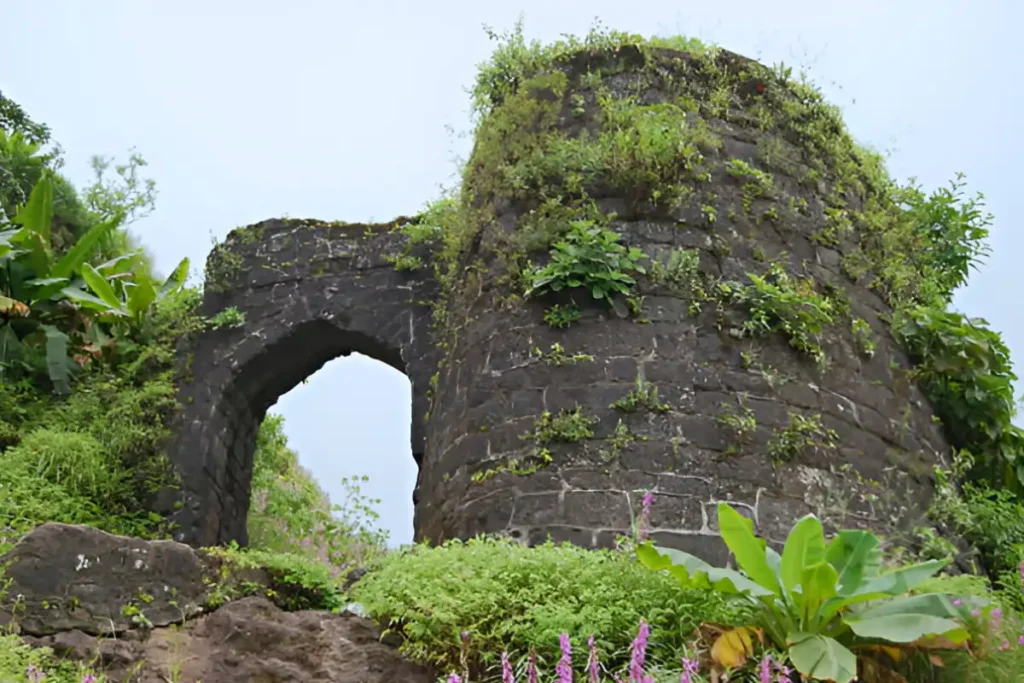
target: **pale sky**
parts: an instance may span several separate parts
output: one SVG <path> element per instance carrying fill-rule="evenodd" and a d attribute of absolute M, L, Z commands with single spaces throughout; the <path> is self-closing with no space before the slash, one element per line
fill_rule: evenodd
<path fill-rule="evenodd" d="M 159 190 L 156 213 L 133 227 L 165 273 L 187 255 L 198 278 L 213 238 L 222 239 L 234 227 L 280 216 L 366 221 L 416 213 L 451 178 L 454 156 L 468 153 L 469 139 L 446 131 L 468 129 L 468 95 L 477 64 L 491 54 L 483 23 L 503 31 L 524 12 L 526 36 L 546 40 L 587 31 L 596 16 L 607 27 L 649 35 L 689 34 L 762 61 L 807 66 L 831 100 L 843 107 L 850 128 L 860 142 L 891 152 L 890 170 L 900 180 L 915 175 L 929 190 L 964 170 L 972 190 L 982 190 L 996 219 L 991 242 L 994 254 L 955 302 L 963 312 L 988 319 L 1019 359 L 1024 353 L 1024 321 L 1016 317 L 1024 242 L 1018 227 L 1024 143 L 1020 40 L 1024 11 L 1018 0 L 863 0 L 856 2 L 734 0 L 730 3 L 599 0 L 523 0 L 517 3 L 428 2 L 228 1 L 65 0 L 44 10 L 33 0 L 0 0 L 0 89 L 51 128 L 65 152 L 69 177 L 81 186 L 90 179 L 88 156 L 99 153 L 123 158 L 133 145 L 146 158 Z M 328 492 L 339 498 L 341 476 L 369 474 L 365 493 L 381 499 L 382 523 L 397 544 L 411 541 L 415 466 L 409 450 L 410 388 L 403 375 L 371 359 L 356 357 L 334 361 L 282 398 L 273 410 L 284 414 L 290 443 Z"/>

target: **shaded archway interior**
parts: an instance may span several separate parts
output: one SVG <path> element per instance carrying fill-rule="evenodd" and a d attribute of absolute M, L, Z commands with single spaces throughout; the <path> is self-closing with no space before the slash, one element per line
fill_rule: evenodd
<path fill-rule="evenodd" d="M 248 511 L 254 452 L 260 426 L 268 410 L 282 396 L 335 358 L 358 353 L 381 362 L 405 374 L 406 368 L 400 352 L 367 335 L 343 329 L 328 320 L 314 320 L 295 325 L 282 339 L 266 346 L 235 373 L 233 381 L 226 387 L 217 410 L 221 419 L 229 427 L 226 434 L 227 462 L 220 472 L 206 472 L 218 484 L 215 488 L 222 513 L 217 535 L 221 542 L 233 540 L 244 546 L 248 541 L 245 515 L 235 511 Z M 422 448 L 413 444 L 413 455 L 418 468 L 422 461 Z"/>

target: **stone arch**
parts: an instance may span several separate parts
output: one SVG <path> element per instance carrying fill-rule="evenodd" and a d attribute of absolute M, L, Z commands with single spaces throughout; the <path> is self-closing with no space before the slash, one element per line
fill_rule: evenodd
<path fill-rule="evenodd" d="M 184 413 L 168 454 L 182 479 L 183 504 L 176 514 L 177 538 L 199 546 L 247 540 L 246 524 L 253 457 L 258 429 L 269 408 L 284 394 L 333 359 L 359 352 L 397 369 L 409 378 L 413 391 L 412 451 L 418 465 L 423 461 L 427 404 L 426 389 L 435 364 L 429 338 L 430 308 L 417 302 L 430 301 L 431 283 L 397 271 L 387 257 L 399 244 L 388 226 L 349 226 L 310 221 L 268 221 L 233 232 L 211 255 L 207 264 L 207 286 L 201 310 L 206 317 L 237 321 L 201 332 L 192 344 L 187 380 L 182 388 Z"/>

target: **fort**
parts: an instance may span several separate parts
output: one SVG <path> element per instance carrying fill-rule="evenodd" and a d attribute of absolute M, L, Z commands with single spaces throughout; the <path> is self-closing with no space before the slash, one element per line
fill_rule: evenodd
<path fill-rule="evenodd" d="M 483 73 L 477 100 L 480 123 L 461 191 L 418 216 L 379 225 L 354 225 L 308 220 L 270 220 L 234 231 L 208 258 L 204 315 L 236 309 L 241 324 L 206 331 L 185 348 L 184 411 L 168 454 L 182 477 L 181 492 L 163 501 L 180 526 L 175 538 L 195 546 L 245 541 L 252 459 L 258 425 L 276 399 L 335 357 L 358 351 L 407 374 L 413 389 L 412 449 L 419 471 L 415 494 L 415 538 L 434 542 L 496 532 L 533 544 L 550 539 L 606 548 L 631 527 L 647 490 L 658 498 L 650 528 L 655 541 L 720 563 L 726 559 L 712 512 L 717 501 L 729 501 L 754 520 L 758 534 L 780 542 L 796 518 L 813 511 L 831 526 L 855 526 L 896 533 L 920 523 L 934 487 L 933 467 L 946 461 L 949 447 L 931 408 L 909 376 L 910 361 L 890 332 L 891 296 L 901 284 L 884 269 L 886 206 L 875 157 L 853 144 L 835 112 L 787 75 L 726 51 L 630 44 L 611 46 L 570 45 L 534 70 Z"/>

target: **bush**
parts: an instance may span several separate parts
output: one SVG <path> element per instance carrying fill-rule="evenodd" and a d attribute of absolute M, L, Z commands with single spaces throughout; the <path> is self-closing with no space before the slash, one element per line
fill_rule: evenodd
<path fill-rule="evenodd" d="M 87 433 L 75 431 L 43 428 L 35 430 L 22 439 L 20 445 L 6 452 L 4 462 L 6 467 L 35 475 L 49 483 L 61 487 L 70 495 L 78 495 L 93 500 L 102 505 L 117 499 L 121 495 L 126 475 L 101 442 Z"/>
<path fill-rule="evenodd" d="M 451 541 L 439 547 L 418 546 L 383 557 L 373 571 L 353 587 L 352 596 L 383 626 L 404 636 L 401 651 L 413 660 L 445 670 L 459 670 L 460 632 L 470 631 L 471 668 L 478 672 L 494 668 L 501 650 L 520 660 L 534 648 L 543 667 L 553 666 L 559 657 L 559 635 L 565 631 L 580 648 L 592 633 L 607 665 L 621 668 L 628 660 L 628 650 L 641 617 L 652 626 L 649 660 L 677 665 L 687 639 L 701 621 L 729 622 L 739 616 L 734 608 L 727 607 L 724 598 L 709 592 L 680 589 L 671 578 L 645 569 L 626 554 L 610 551 L 591 551 L 568 545 L 545 544 L 531 549 L 509 540 L 478 538 L 465 542 Z"/>

